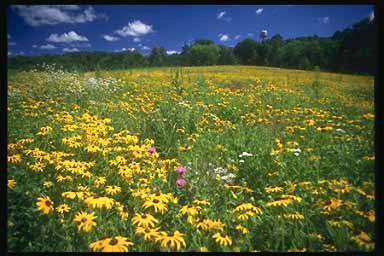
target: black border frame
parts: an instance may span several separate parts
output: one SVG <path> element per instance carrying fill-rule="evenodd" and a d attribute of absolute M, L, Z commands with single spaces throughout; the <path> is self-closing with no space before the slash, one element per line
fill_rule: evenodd
<path fill-rule="evenodd" d="M 375 79 L 375 87 L 374 91 L 375 97 L 374 105 L 375 111 L 375 208 L 376 212 L 375 229 L 376 244 L 373 252 L 346 252 L 328 253 L 342 255 L 348 254 L 355 255 L 384 255 L 384 230 L 380 227 L 384 227 L 383 195 L 384 191 L 381 187 L 383 183 L 383 161 L 380 156 L 380 152 L 384 152 L 384 146 L 382 138 L 384 116 L 382 111 L 383 107 L 382 96 L 383 74 L 379 72 L 384 72 L 383 65 L 383 33 L 384 17 L 383 13 L 384 5 L 384 1 L 362 0 L 350 0 L 346 1 L 338 0 L 304 0 L 300 1 L 296 0 L 280 1 L 282 0 L 259 1 L 255 0 L 251 1 L 239 0 L 241 1 L 227 0 L 216 1 L 188 0 L 174 1 L 138 0 L 129 1 L 119 0 L 102 0 L 86 1 L 82 0 L 76 1 L 47 1 L 8 0 L 0 2 L 0 24 L 4 37 L 7 32 L 7 21 L 8 9 L 10 5 L 19 4 L 33 5 L 42 4 L 80 4 L 99 5 L 109 4 L 118 5 L 122 4 L 141 5 L 204 5 L 238 5 L 267 4 L 276 5 L 283 4 L 306 5 L 333 5 L 337 4 L 365 5 L 370 4 L 374 5 L 374 9 L 376 22 L 377 44 L 377 61 Z M 0 219 L 0 255 L 41 254 L 80 254 L 97 255 L 98 253 L 35 253 L 8 252 L 7 241 L 7 147 L 8 140 L 7 135 L 8 124 L 7 123 L 7 55 L 8 49 L 7 40 L 2 40 L 0 47 L 3 49 L 1 56 L 2 64 L 2 69 L 0 73 L 1 82 L 0 91 L 1 102 L 0 143 L 1 152 L 0 157 L 1 164 L 0 179 L 1 212 Z M 127 253 L 130 254 L 166 254 L 164 253 L 154 252 L 152 253 Z M 265 254 L 294 254 L 288 253 L 277 252 Z M 312 254 L 329 254 L 325 252 L 309 253 Z M 236 254 L 249 254 L 247 253 L 233 253 Z M 209 254 L 217 254 L 215 253 L 206 253 Z"/>

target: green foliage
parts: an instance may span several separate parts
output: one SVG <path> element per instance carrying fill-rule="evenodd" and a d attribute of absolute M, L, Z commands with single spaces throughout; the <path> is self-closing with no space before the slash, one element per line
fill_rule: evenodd
<path fill-rule="evenodd" d="M 220 45 L 220 54 L 218 62 L 218 64 L 223 65 L 230 65 L 237 64 L 237 60 L 235 56 L 232 48 L 228 48 L 224 46 Z"/>
<path fill-rule="evenodd" d="M 166 64 L 166 60 L 167 56 L 165 49 L 163 48 L 154 47 L 152 50 L 150 55 L 148 59 L 150 65 L 153 66 L 163 66 Z"/>
<path fill-rule="evenodd" d="M 15 182 L 13 186 L 8 185 L 7 229 L 8 247 L 12 252 L 37 251 L 90 251 L 90 244 L 105 237 L 124 236 L 134 243 L 128 251 L 168 251 L 176 249 L 165 248 L 154 238 L 145 241 L 132 220 L 136 213 L 151 213 L 159 222 L 155 225 L 161 232 L 182 232 L 186 245 L 180 251 L 202 251 L 204 247 L 210 251 L 224 252 L 231 251 L 369 251 L 375 245 L 374 192 L 374 129 L 373 78 L 320 72 L 320 67 L 314 67 L 315 73 L 265 67 L 222 66 L 218 67 L 149 68 L 111 71 L 99 70 L 85 74 L 63 72 L 54 68 L 41 72 L 8 72 L 8 154 L 7 179 Z M 182 207 L 194 203 L 195 199 L 208 201 L 209 205 L 202 205 L 196 219 L 216 220 L 225 225 L 222 229 L 197 230 L 196 224 L 180 213 Z M 129 214 L 127 220 L 118 215 L 119 209 L 117 203 L 110 209 L 100 209 L 87 205 L 84 200 L 90 195 L 111 197 Z M 164 214 L 143 206 L 144 201 L 157 192 L 166 193 L 177 199 L 166 203 L 168 209 Z M 88 232 L 79 229 L 74 217 L 79 211 L 96 212 L 96 226 Z M 47 216 L 35 206 L 39 197 L 49 196 L 55 206 Z M 187 165 L 186 187 L 176 188 L 175 181 L 179 174 L 174 170 L 177 165 Z M 120 166 L 129 166 L 133 161 L 141 164 L 141 170 L 132 172 L 132 177 L 121 177 L 119 173 Z M 243 219 L 235 209 L 239 206 L 255 205 L 261 211 Z M 220 246 L 212 236 L 220 231 L 232 239 L 232 245 Z M 84 198 L 71 199 L 63 196 L 66 191 L 89 191 Z M 85 171 L 70 164 L 80 162 L 94 162 L 84 176 Z M 113 195 L 107 194 L 106 185 L 121 186 L 121 192 Z M 56 208 L 64 202 L 72 209 L 61 215 Z M 81 145 L 74 147 L 64 141 L 77 136 Z M 320 94 L 316 98 L 310 85 L 315 85 L 321 82 Z M 117 156 L 123 156 L 128 162 L 119 166 L 115 165 Z M 145 154 L 138 159 L 131 150 L 138 147 Z M 45 165 L 42 171 L 33 171 L 32 166 L 39 162 Z M 100 175 L 106 178 L 106 184 L 96 186 L 95 182 Z M 156 147 L 157 157 L 147 154 L 149 145 Z M 137 196 L 136 191 L 147 188 L 146 196 Z M 137 136 L 139 143 L 125 141 L 133 135 Z M 88 151 L 91 145 L 100 146 L 97 152 Z M 153 144 L 140 146 L 147 139 L 154 139 Z M 70 176 L 71 180 L 59 181 L 59 176 Z M 76 103 L 77 95 L 84 88 L 84 94 Z M 50 126 L 51 130 L 42 135 L 42 128 Z M 248 230 L 244 234 L 238 230 L 239 225 Z M 165 180 L 160 180 L 159 173 L 164 170 Z M 164 165 L 166 158 L 177 163 Z M 182 145 L 191 146 L 189 150 L 178 149 Z M 127 136 L 116 136 L 123 131 L 129 132 Z M 285 197 L 285 204 L 275 204 Z M 59 157 L 64 152 L 71 155 Z"/>
<path fill-rule="evenodd" d="M 237 44 L 234 50 L 235 55 L 237 56 L 242 64 L 255 64 L 255 60 L 259 59 L 258 58 L 257 53 L 255 48 L 256 44 L 256 42 L 252 39 L 248 38 Z"/>
<path fill-rule="evenodd" d="M 198 43 L 191 46 L 185 54 L 184 64 L 186 65 L 195 66 L 203 66 L 214 65 L 218 64 L 218 63 L 220 56 L 220 49 L 217 45 L 211 44 L 200 44 Z"/>
<path fill-rule="evenodd" d="M 50 65 L 55 63 L 69 71 L 80 71 L 111 70 L 150 66 L 197 66 L 220 65 L 232 65 L 236 64 L 270 66 L 281 67 L 295 69 L 311 70 L 318 65 L 322 70 L 355 73 L 374 74 L 376 67 L 376 59 L 377 53 L 375 23 L 365 19 L 349 28 L 335 32 L 331 38 L 322 38 L 315 36 L 284 40 L 281 35 L 277 34 L 270 39 L 260 42 L 247 38 L 240 42 L 233 48 L 215 44 L 212 40 L 196 39 L 192 45 L 184 44 L 181 54 L 167 55 L 166 50 L 160 47 L 154 47 L 149 56 L 145 57 L 141 53 L 134 51 L 126 51 L 117 53 L 91 52 L 66 53 L 62 55 L 48 55 L 29 57 L 20 55 L 9 58 L 8 68 L 15 70 L 29 70 L 33 69 L 42 70 L 39 65 L 43 63 Z"/>

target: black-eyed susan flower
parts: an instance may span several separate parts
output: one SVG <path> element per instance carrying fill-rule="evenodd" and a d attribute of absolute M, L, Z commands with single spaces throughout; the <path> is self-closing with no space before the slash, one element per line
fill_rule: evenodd
<path fill-rule="evenodd" d="M 281 195 L 280 198 L 283 199 L 291 199 L 295 201 L 300 202 L 302 201 L 302 198 L 298 196 L 294 195 L 290 195 L 286 194 L 285 195 Z"/>
<path fill-rule="evenodd" d="M 183 146 L 179 146 L 178 149 L 180 151 L 189 151 L 193 148 L 191 146 L 185 145 L 181 145 Z"/>
<path fill-rule="evenodd" d="M 278 200 L 271 202 L 267 203 L 266 205 L 267 207 L 282 206 L 287 206 L 292 203 L 292 200 L 288 198 L 289 199 L 284 199 Z"/>
<path fill-rule="evenodd" d="M 375 156 L 364 156 L 363 159 L 364 160 L 368 161 L 375 160 Z"/>
<path fill-rule="evenodd" d="M 51 132 L 52 131 L 52 127 L 48 126 L 45 126 L 41 127 L 39 133 L 38 131 L 37 135 L 45 135 Z"/>
<path fill-rule="evenodd" d="M 283 188 L 281 187 L 267 187 L 264 189 L 266 193 L 272 193 L 279 192 L 283 191 Z"/>
<path fill-rule="evenodd" d="M 192 216 L 196 215 L 200 212 L 202 208 L 201 207 L 197 205 L 189 204 L 184 206 L 180 209 L 180 213 L 184 215 L 188 215 Z"/>
<path fill-rule="evenodd" d="M 145 214 L 147 213 L 140 214 L 136 213 L 134 217 L 132 219 L 132 223 L 138 226 L 146 228 L 149 227 L 154 227 L 157 222 L 158 224 L 158 221 L 155 217 L 150 214 Z"/>
<path fill-rule="evenodd" d="M 60 213 L 61 214 L 65 213 L 70 211 L 71 208 L 66 204 L 62 204 L 56 207 L 56 211 Z"/>
<path fill-rule="evenodd" d="M 161 202 L 165 204 L 167 204 L 172 198 L 173 200 L 173 197 L 171 193 L 165 194 L 160 192 L 156 192 L 158 193 L 148 195 L 148 199 L 151 200 L 156 199 Z"/>
<path fill-rule="evenodd" d="M 160 233 L 156 239 L 156 241 L 160 241 L 161 242 L 161 246 L 164 248 L 176 249 L 178 252 L 183 246 L 184 248 L 186 247 L 186 243 L 183 237 L 185 235 L 176 230 L 175 232 L 160 232 Z"/>
<path fill-rule="evenodd" d="M 50 199 L 50 197 L 46 196 L 48 197 L 40 197 L 38 198 L 38 202 L 36 202 L 36 205 L 38 209 L 39 210 L 45 214 L 49 214 L 50 212 L 54 210 L 54 204 Z"/>
<path fill-rule="evenodd" d="M 101 185 L 105 184 L 106 180 L 106 178 L 104 177 L 97 177 L 99 178 L 95 179 L 94 184 L 97 189 L 100 185 Z"/>
<path fill-rule="evenodd" d="M 128 252 L 129 247 L 135 245 L 125 237 L 119 236 L 114 236 L 114 237 L 102 239 L 92 243 L 89 246 L 90 249 L 95 252 Z"/>
<path fill-rule="evenodd" d="M 370 222 L 375 222 L 375 211 L 372 210 L 368 212 L 365 216 Z"/>
<path fill-rule="evenodd" d="M 243 234 L 248 234 L 249 232 L 249 230 L 243 226 L 239 224 L 234 228 L 237 228 L 235 229 L 239 231 Z"/>
<path fill-rule="evenodd" d="M 40 162 L 37 162 L 34 164 L 28 166 L 32 169 L 30 170 L 32 170 L 36 172 L 42 172 L 46 166 L 44 163 Z"/>
<path fill-rule="evenodd" d="M 248 218 L 253 216 L 256 214 L 252 211 L 248 211 L 238 214 L 237 219 L 242 220 L 248 220 Z"/>
<path fill-rule="evenodd" d="M 56 177 L 56 181 L 60 183 L 61 182 L 68 181 L 72 181 L 73 178 L 70 176 L 65 176 L 59 175 Z"/>
<path fill-rule="evenodd" d="M 84 202 L 87 206 L 89 206 L 93 208 L 102 208 L 111 209 L 114 204 L 114 199 L 106 197 L 97 197 L 93 196 L 85 199 Z"/>
<path fill-rule="evenodd" d="M 15 163 L 17 164 L 21 162 L 21 156 L 18 154 L 14 155 L 12 155 L 7 157 L 8 162 L 11 163 Z"/>
<path fill-rule="evenodd" d="M 167 204 L 165 204 L 156 198 L 154 198 L 152 199 L 146 200 L 143 205 L 144 208 L 146 209 L 152 207 L 154 208 L 156 214 L 158 211 L 162 214 L 164 214 L 168 209 L 166 205 Z"/>
<path fill-rule="evenodd" d="M 194 199 L 193 202 L 193 204 L 198 205 L 210 205 L 210 204 L 207 200 L 203 199 L 204 200 Z"/>
<path fill-rule="evenodd" d="M 135 233 L 143 235 L 143 237 L 145 241 L 154 239 L 158 237 L 160 233 L 158 232 L 159 228 L 152 228 L 146 227 L 148 228 L 141 227 L 137 227 Z"/>
<path fill-rule="evenodd" d="M 7 184 L 8 188 L 12 188 L 16 185 L 16 181 L 13 179 L 9 179 L 7 182 Z"/>
<path fill-rule="evenodd" d="M 216 240 L 214 241 L 222 246 L 232 245 L 232 239 L 227 235 L 223 233 L 217 232 L 219 233 L 215 233 L 212 237 Z"/>
<path fill-rule="evenodd" d="M 101 151 L 101 148 L 99 146 L 95 145 L 89 145 L 85 147 L 84 150 L 89 153 L 93 153 Z"/>
<path fill-rule="evenodd" d="M 225 225 L 226 224 L 224 224 L 219 220 L 215 220 L 207 219 L 206 218 L 205 223 L 208 225 L 209 229 L 214 230 L 218 230 L 222 231 Z"/>
<path fill-rule="evenodd" d="M 50 181 L 47 181 L 43 183 L 43 186 L 47 188 L 49 188 L 53 186 L 54 184 L 54 183 Z"/>
<path fill-rule="evenodd" d="M 107 186 L 105 190 L 107 194 L 112 195 L 114 195 L 121 192 L 121 188 L 118 186 Z"/>
<path fill-rule="evenodd" d="M 209 228 L 209 224 L 204 220 L 200 219 L 201 220 L 194 221 L 193 224 L 197 229 L 206 230 L 210 229 Z"/>
<path fill-rule="evenodd" d="M 374 248 L 374 243 L 371 239 L 368 234 L 363 231 L 361 231 L 358 235 L 352 236 L 351 239 L 352 240 L 360 247 L 364 248 L 367 250 L 373 250 Z"/>
<path fill-rule="evenodd" d="M 238 205 L 235 209 L 236 212 L 245 211 L 243 210 L 247 211 L 248 210 L 258 214 L 263 212 L 262 211 L 260 208 L 259 208 L 250 203 L 245 203 Z"/>
<path fill-rule="evenodd" d="M 98 217 L 96 217 L 94 212 L 90 213 L 85 212 L 81 211 L 81 212 L 76 213 L 74 220 L 74 221 L 78 223 L 78 230 L 84 230 L 85 232 L 89 232 L 92 228 L 96 226 L 96 222 L 94 220 Z"/>
<path fill-rule="evenodd" d="M 66 191 L 68 192 L 63 192 L 62 195 L 62 197 L 71 199 L 75 199 L 77 195 L 77 192 L 71 191 Z"/>
<path fill-rule="evenodd" d="M 339 208 L 343 203 L 344 202 L 340 199 L 336 199 L 335 198 L 331 199 L 329 204 L 323 207 L 323 208 L 325 211 L 329 211 Z"/>
<path fill-rule="evenodd" d="M 363 115 L 362 114 L 362 118 L 366 120 L 373 120 L 375 116 L 375 115 L 371 113 L 367 113 Z"/>
<path fill-rule="evenodd" d="M 297 213 L 289 214 L 283 214 L 283 217 L 289 219 L 297 219 L 295 220 L 300 219 L 304 219 L 304 215 L 301 214 L 296 212 Z"/>

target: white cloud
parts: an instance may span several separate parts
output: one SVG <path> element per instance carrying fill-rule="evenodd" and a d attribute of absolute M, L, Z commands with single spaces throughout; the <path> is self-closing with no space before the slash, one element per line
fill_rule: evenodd
<path fill-rule="evenodd" d="M 39 47 L 35 44 L 31 46 L 33 47 L 31 48 L 35 48 Z"/>
<path fill-rule="evenodd" d="M 10 39 L 11 37 L 8 33 L 7 35 L 7 39 Z"/>
<path fill-rule="evenodd" d="M 136 37 L 145 35 L 149 33 L 153 32 L 152 25 L 148 25 L 143 23 L 139 20 L 136 20 L 131 23 L 128 23 L 128 25 L 123 27 L 124 28 L 115 31 L 115 33 L 119 34 L 119 35 L 124 37 L 128 36 L 132 36 Z"/>
<path fill-rule="evenodd" d="M 130 48 L 124 48 L 113 51 L 116 52 L 121 52 L 128 51 L 132 52 L 136 50 L 135 49 L 134 47 Z"/>
<path fill-rule="evenodd" d="M 133 39 L 134 42 L 140 42 L 141 40 L 141 39 L 136 37 L 136 38 Z"/>
<path fill-rule="evenodd" d="M 240 38 L 242 36 L 240 35 L 236 35 L 235 38 L 236 40 Z"/>
<path fill-rule="evenodd" d="M 168 50 L 165 52 L 169 55 L 175 54 L 179 54 L 181 52 L 174 50 Z"/>
<path fill-rule="evenodd" d="M 9 47 L 10 46 L 12 46 L 16 45 L 16 42 L 8 42 Z"/>
<path fill-rule="evenodd" d="M 76 48 L 81 47 L 91 47 L 91 44 L 86 42 L 76 42 L 68 44 L 67 48 L 68 47 Z"/>
<path fill-rule="evenodd" d="M 255 35 L 252 33 L 247 33 L 248 38 L 249 37 L 253 37 Z"/>
<path fill-rule="evenodd" d="M 227 15 L 226 11 L 221 11 L 223 12 L 219 12 L 218 16 L 217 14 L 217 19 L 219 20 L 223 20 L 229 22 L 233 19 Z"/>
<path fill-rule="evenodd" d="M 52 50 L 57 48 L 53 45 L 51 44 L 45 44 L 47 45 L 43 45 L 39 47 L 40 49 L 47 50 Z"/>
<path fill-rule="evenodd" d="M 150 48 L 146 46 L 144 46 L 140 49 L 145 50 L 150 50 Z"/>
<path fill-rule="evenodd" d="M 369 16 L 369 20 L 371 23 L 374 19 L 375 18 L 374 11 L 372 11 Z"/>
<path fill-rule="evenodd" d="M 220 41 L 225 42 L 230 40 L 230 37 L 226 34 L 219 33 L 221 34 L 219 34 L 220 40 Z"/>
<path fill-rule="evenodd" d="M 117 41 L 120 39 L 117 37 L 115 37 L 107 35 L 103 35 L 103 37 L 106 41 L 113 42 Z"/>
<path fill-rule="evenodd" d="M 78 5 L 54 5 L 53 7 L 59 8 L 65 10 L 78 10 L 82 8 Z"/>
<path fill-rule="evenodd" d="M 261 15 L 262 11 L 263 13 L 263 8 L 258 8 L 256 11 L 257 16 L 258 15 Z"/>
<path fill-rule="evenodd" d="M 318 20 L 320 23 L 327 24 L 330 22 L 330 18 L 328 17 L 320 17 L 322 18 L 318 18 Z"/>
<path fill-rule="evenodd" d="M 227 12 L 223 11 L 221 12 L 217 15 L 217 19 L 221 19 L 226 13 Z"/>
<path fill-rule="evenodd" d="M 79 35 L 75 32 L 74 31 L 70 31 L 70 32 L 62 34 L 62 35 L 55 34 L 51 34 L 46 40 L 50 42 L 60 43 L 64 43 L 81 42 L 88 42 L 88 41 L 87 37 Z"/>
<path fill-rule="evenodd" d="M 63 48 L 62 51 L 65 52 L 79 52 L 79 49 L 75 48 Z"/>
<path fill-rule="evenodd" d="M 11 56 L 13 54 L 10 52 L 8 52 L 8 56 Z"/>
<path fill-rule="evenodd" d="M 18 5 L 11 7 L 18 15 L 22 17 L 27 24 L 34 27 L 46 25 L 54 25 L 62 23 L 67 23 L 72 24 L 79 23 L 92 22 L 98 18 L 107 17 L 103 14 L 97 14 L 91 6 L 83 10 L 80 6 L 76 5 L 34 5 L 30 6 L 24 5 Z"/>

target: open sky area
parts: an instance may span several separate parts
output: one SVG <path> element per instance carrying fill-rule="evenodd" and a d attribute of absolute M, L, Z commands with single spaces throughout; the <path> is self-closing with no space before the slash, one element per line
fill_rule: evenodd
<path fill-rule="evenodd" d="M 346 28 L 367 17 L 373 18 L 373 5 L 199 5 L 51 5 L 33 5 L 29 6 L 21 5 L 11 5 L 8 10 L 8 55 L 12 56 L 17 54 L 26 55 L 59 54 L 67 52 L 88 51 L 105 51 L 109 52 L 128 51 L 138 51 L 145 55 L 154 47 L 164 47 L 168 54 L 180 52 L 184 44 L 193 42 L 197 38 L 211 39 L 216 43 L 231 47 L 248 37 L 259 41 L 260 30 L 268 30 L 268 38 L 279 33 L 284 39 L 316 35 L 323 37 L 332 36 L 334 32 Z"/>

